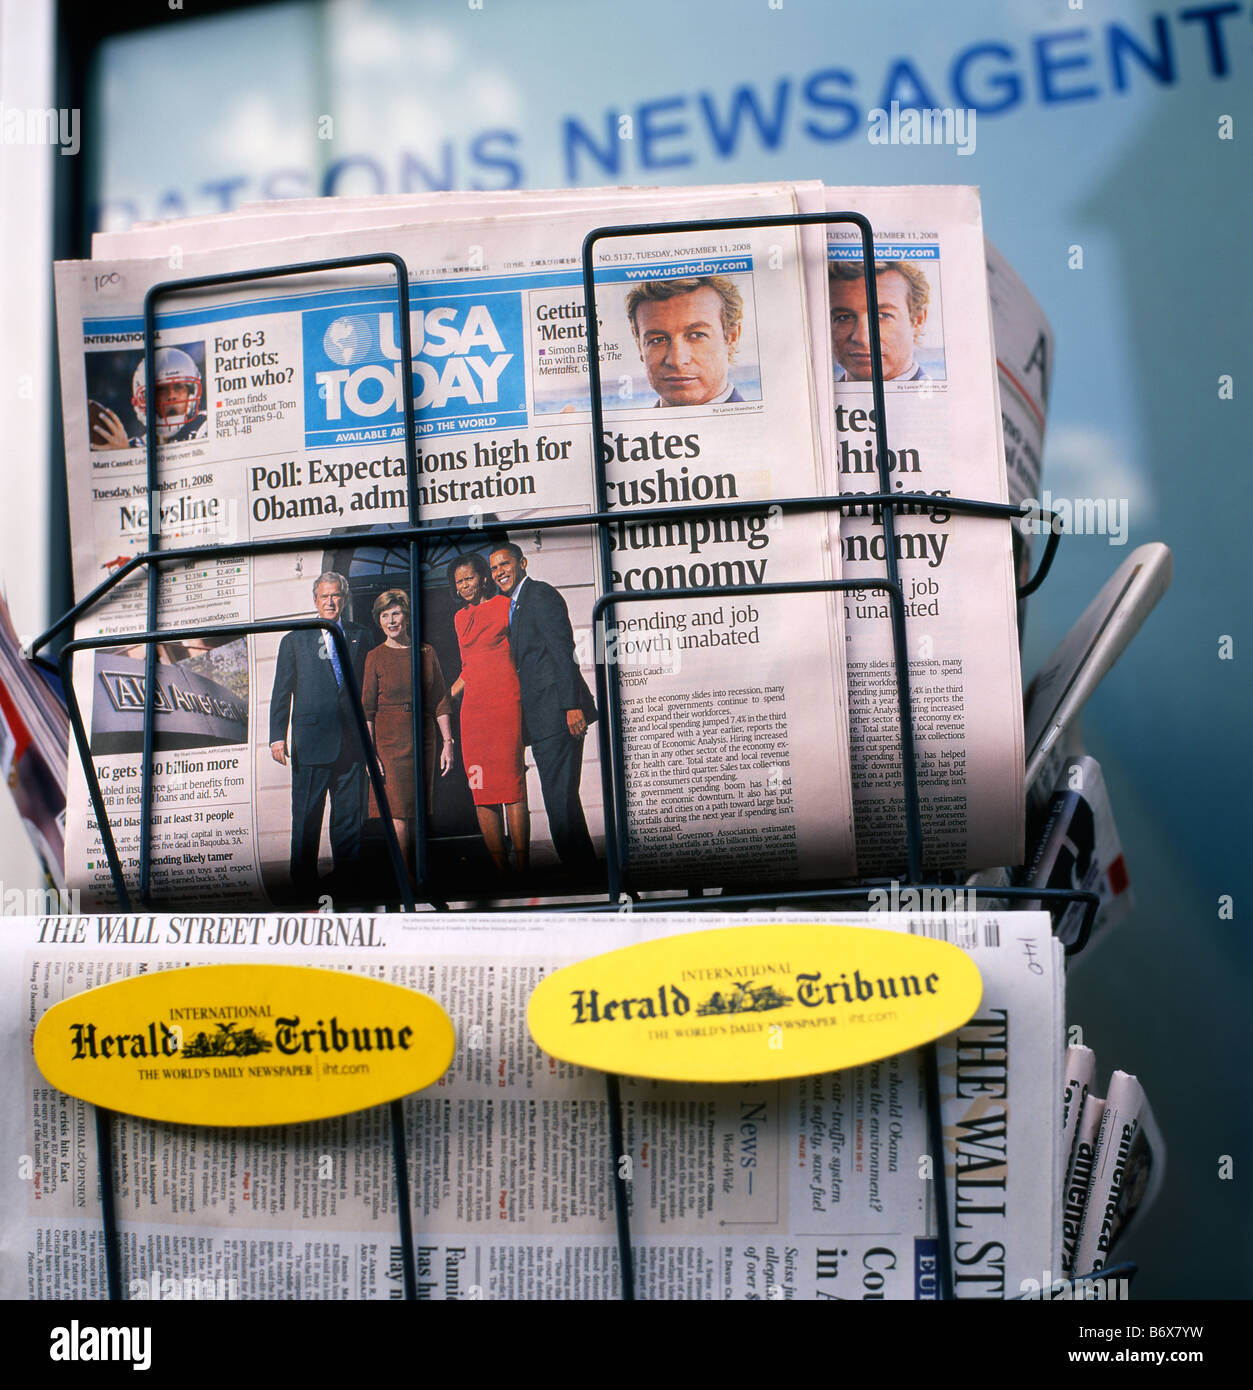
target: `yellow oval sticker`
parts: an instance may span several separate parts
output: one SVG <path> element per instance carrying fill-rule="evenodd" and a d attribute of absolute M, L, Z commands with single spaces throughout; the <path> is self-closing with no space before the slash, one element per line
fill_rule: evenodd
<path fill-rule="evenodd" d="M 750 1082 L 795 1077 L 851 1067 L 909 1050 L 958 1028 L 972 1017 L 982 997 L 982 979 L 969 954 L 943 941 L 877 928 L 781 922 L 691 933 L 635 944 L 559 970 L 536 986 L 528 1006 L 528 1026 L 537 1045 L 559 1060 L 604 1071 L 662 1080 L 701 1082 Z"/>
<path fill-rule="evenodd" d="M 428 1086 L 443 1074 L 452 1059 L 455 1042 L 452 1021 L 436 1001 L 411 989 L 359 975 L 309 967 L 261 964 L 202 966 L 148 973 L 110 983 L 57 1003 L 42 1017 L 34 1036 L 35 1061 L 46 1079 L 64 1093 L 122 1113 L 169 1122 L 232 1126 L 294 1123 L 341 1115 L 396 1099 Z"/>

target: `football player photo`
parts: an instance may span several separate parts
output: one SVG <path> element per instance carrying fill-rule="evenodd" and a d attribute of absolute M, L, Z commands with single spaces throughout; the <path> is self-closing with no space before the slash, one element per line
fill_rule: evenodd
<path fill-rule="evenodd" d="M 144 355 L 126 353 L 89 353 L 86 359 L 88 382 L 88 420 L 90 447 L 96 451 L 145 447 L 148 398 Z M 203 372 L 203 343 L 191 343 L 178 347 L 161 347 L 155 353 L 155 412 L 158 444 L 166 445 L 201 439 L 207 436 L 207 417 L 204 411 Z M 130 425 L 123 417 L 121 403 L 129 374 Z M 114 409 L 102 403 L 102 399 L 118 402 L 120 409 Z"/>

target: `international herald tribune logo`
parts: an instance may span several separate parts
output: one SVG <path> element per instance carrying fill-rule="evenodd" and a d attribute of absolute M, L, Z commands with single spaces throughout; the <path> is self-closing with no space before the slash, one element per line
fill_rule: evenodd
<path fill-rule="evenodd" d="M 760 973 L 770 973 L 773 967 L 756 966 L 754 975 L 744 980 L 729 982 L 725 990 L 717 988 L 694 1011 L 704 1017 L 770 1012 L 797 1004 L 807 1010 L 830 1010 L 882 1001 L 908 1000 L 941 993 L 939 971 L 932 971 L 922 976 L 908 972 L 892 976 L 863 975 L 859 967 L 825 980 L 820 970 L 793 971 L 790 965 L 781 967 L 779 973 L 792 974 L 796 994 L 788 994 L 770 985 L 754 986 Z M 681 1019 L 693 1010 L 692 998 L 674 983 L 663 983 L 643 995 L 609 998 L 600 986 L 570 990 L 574 1024 L 609 1022 L 640 1022 L 658 1019 Z M 728 966 L 679 972 L 685 983 L 693 976 L 724 975 L 748 972 Z M 885 1015 L 876 1015 L 865 1021 L 880 1021 Z"/>
<path fill-rule="evenodd" d="M 372 1024 L 340 1020 L 336 1013 L 303 1026 L 300 1014 L 274 1018 L 273 1038 L 251 1024 L 240 1027 L 237 1021 L 217 1022 L 213 1033 L 200 1029 L 190 1041 L 184 1041 L 181 1023 L 153 1020 L 137 1025 L 134 1031 L 110 1031 L 94 1022 L 75 1021 L 68 1026 L 73 1061 L 118 1061 L 156 1058 L 215 1059 L 250 1057 L 276 1049 L 283 1056 L 407 1052 L 415 1046 L 412 1025 Z M 171 1010 L 171 1019 L 178 1019 L 184 1010 Z M 256 1008 L 268 1016 L 271 1011 L 267 1004 Z"/>

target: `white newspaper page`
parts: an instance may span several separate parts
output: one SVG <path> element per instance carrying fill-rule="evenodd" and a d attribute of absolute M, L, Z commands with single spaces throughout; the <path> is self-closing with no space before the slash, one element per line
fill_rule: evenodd
<path fill-rule="evenodd" d="M 543 975 L 597 950 L 744 919 L 705 915 L 355 917 L 326 914 L 15 919 L 0 943 L 0 1120 L 10 1152 L 26 1156 L 0 1179 L 7 1218 L 0 1240 L 0 1298 L 102 1297 L 104 1269 L 92 1109 L 49 1088 L 34 1067 L 30 1039 L 43 1012 L 59 1001 L 117 977 L 199 963 L 267 961 L 349 970 L 423 990 L 450 1012 L 459 1038 L 452 1067 L 436 1085 L 405 1101 L 419 1293 L 422 1298 L 618 1298 L 620 1289 L 605 1078 L 547 1058 L 526 1033 L 525 1007 Z M 825 1076 L 761 1085 L 686 1086 L 624 1080 L 622 1090 L 634 1253 L 641 1298 L 932 1300 L 938 1293 L 938 1262 L 920 1061 L 912 1054 Z M 401 1271 L 387 1110 L 380 1108 L 340 1119 L 279 1129 L 200 1129 L 115 1117 L 114 1144 L 124 1286 L 132 1297 L 398 1298 Z M 1058 1119 L 1060 970 L 1046 915 L 924 917 L 882 914 L 813 919 L 947 936 L 970 951 L 984 976 L 984 997 L 973 1020 L 939 1044 L 956 1295 L 1002 1299 L 1050 1265 L 1056 1209 L 1051 1157 Z"/>
<path fill-rule="evenodd" d="M 1007 495 L 989 318 L 982 224 L 977 190 L 969 188 L 828 188 L 828 208 L 863 212 L 874 228 L 879 321 L 886 397 L 890 490 L 930 494 L 936 501 L 895 512 L 896 544 L 905 608 L 922 815 L 924 863 L 931 868 L 973 868 L 1022 862 L 1024 829 L 1023 740 L 1010 522 L 958 515 L 943 506 L 947 496 L 1004 503 Z M 888 602 L 869 586 L 846 595 L 850 729 L 858 863 L 862 873 L 899 871 L 905 856 L 899 715 Z M 844 494 L 876 494 L 879 424 L 873 413 L 869 327 L 860 236 L 854 227 L 828 230 L 829 285 L 837 435 L 833 489 Z M 885 578 L 885 538 L 872 506 L 847 512 L 839 530 L 844 578 Z"/>
<path fill-rule="evenodd" d="M 283 241 L 290 262 L 396 250 L 410 267 L 421 518 L 465 524 L 465 540 L 426 549 L 418 597 L 408 594 L 408 551 L 385 537 L 407 514 L 396 293 L 385 274 L 362 270 L 271 281 L 170 301 L 158 317 L 161 545 L 310 536 L 307 552 L 186 564 L 163 574 L 158 622 L 190 633 L 160 650 L 155 891 L 213 891 L 216 902 L 311 902 L 326 892 L 361 898 L 366 868 L 381 861 L 382 806 L 364 787 L 364 751 L 346 715 L 342 661 L 315 632 L 206 643 L 190 632 L 205 623 L 323 617 L 344 632 L 402 839 L 410 834 L 416 795 L 427 797 L 433 859 L 493 890 L 587 878 L 602 843 L 592 679 L 591 604 L 607 584 L 628 593 L 825 578 L 833 567 L 823 518 L 779 516 L 771 498 L 815 491 L 821 467 L 799 236 L 791 231 L 606 242 L 597 281 L 607 428 L 600 443 L 613 508 L 740 501 L 745 514 L 654 523 L 624 518 L 610 527 L 611 573 L 602 576 L 589 530 L 537 531 L 528 521 L 592 506 L 591 430 L 579 247 L 592 224 L 643 218 L 631 204 L 574 215 L 486 219 Z M 851 798 L 837 657 L 840 614 L 825 596 L 741 598 L 622 604 L 605 652 L 623 673 L 631 841 L 636 865 L 672 881 L 811 877 L 852 868 Z M 78 592 L 146 546 L 141 301 L 150 284 L 170 277 L 165 261 L 65 264 L 57 274 Z M 76 683 L 126 869 L 138 862 L 138 759 L 144 652 L 138 648 L 79 658 Z M 73 773 L 69 835 L 77 885 L 107 900 L 109 877 L 81 775 Z M 405 717 L 414 682 L 405 665 L 414 599 L 422 612 L 425 787 L 417 790 Z M 137 577 L 92 615 L 90 630 L 105 634 L 142 628 L 144 583 Z M 263 245 L 182 259 L 183 276 L 274 264 L 276 247 Z M 796 200 L 775 192 L 744 196 L 742 212 L 785 214 Z"/>
<path fill-rule="evenodd" d="M 92 259 L 101 260 L 181 256 L 193 252 L 218 251 L 261 241 L 437 221 L 452 217 L 477 217 L 537 211 L 566 213 L 586 209 L 603 209 L 606 214 L 598 223 L 616 222 L 621 211 L 629 207 L 633 221 L 661 220 L 665 204 L 691 204 L 697 198 L 711 219 L 719 202 L 822 186 L 817 180 L 806 183 L 703 185 L 699 187 L 607 187 L 580 189 L 522 189 L 505 192 L 460 190 L 396 195 L 295 199 L 245 204 L 230 212 L 136 224 L 124 231 L 93 233 Z"/>
<path fill-rule="evenodd" d="M 986 263 L 996 360 L 1009 501 L 1016 505 L 1041 501 L 1040 484 L 1045 430 L 1053 365 L 1053 335 L 1043 311 L 1008 261 L 990 241 L 985 241 Z M 1020 525 L 1014 529 L 1018 584 L 1030 578 L 1034 537 L 1039 527 Z"/>

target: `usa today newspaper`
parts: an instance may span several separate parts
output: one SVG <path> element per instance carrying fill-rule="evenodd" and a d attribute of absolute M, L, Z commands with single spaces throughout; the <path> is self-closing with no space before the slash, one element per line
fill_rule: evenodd
<path fill-rule="evenodd" d="M 602 449 L 611 508 L 743 501 L 745 512 L 650 524 L 642 514 L 611 525 L 612 572 L 604 576 L 589 528 L 538 531 L 528 522 L 594 507 L 589 383 L 579 251 L 591 226 L 648 220 L 654 203 L 626 192 L 615 205 L 395 225 L 283 240 L 165 258 L 61 264 L 57 278 L 76 591 L 80 596 L 147 545 L 141 305 L 151 285 L 173 279 L 388 250 L 403 256 L 410 275 L 421 519 L 465 525 L 464 537 L 429 547 L 420 583 L 424 634 L 453 689 L 462 654 L 450 581 L 472 552 L 483 569 L 503 545 L 559 600 L 582 680 L 591 685 L 596 593 L 814 580 L 839 575 L 822 515 L 782 515 L 771 499 L 819 491 L 830 404 L 815 387 L 814 342 L 800 232 L 784 228 L 602 242 L 596 271 L 605 415 Z M 399 329 L 391 270 L 358 269 L 261 281 L 162 299 L 157 314 L 161 547 L 308 536 L 308 550 L 165 567 L 155 625 L 188 633 L 160 649 L 152 886 L 158 895 L 206 893 L 223 905 L 295 901 L 294 823 L 307 810 L 290 765 L 301 721 L 325 722 L 291 698 L 288 747 L 273 694 L 282 664 L 278 633 L 218 643 L 196 630 L 217 624 L 313 617 L 317 581 L 330 572 L 346 580 L 348 606 L 338 615 L 379 641 L 372 602 L 408 585 L 408 553 L 386 531 L 407 519 Z M 840 606 L 821 594 L 621 604 L 607 651 L 622 675 L 632 864 L 667 878 L 799 879 L 854 869 Z M 118 847 L 128 873 L 137 863 L 143 646 L 134 642 L 76 659 L 74 676 Z M 108 868 L 80 769 L 72 768 L 67 834 L 71 881 L 97 903 L 111 901 Z M 569 786 L 550 794 L 533 762 L 526 772 L 534 863 L 557 861 Z M 144 578 L 136 574 L 86 617 L 78 635 L 132 634 L 144 628 Z M 603 843 L 595 731 L 582 739 L 581 809 L 597 851 Z M 723 201 L 725 215 L 790 214 L 798 197 L 789 187 L 764 186 Z M 433 835 L 454 782 L 467 806 L 479 765 L 460 752 L 434 788 Z M 336 869 L 353 840 L 332 809 L 319 858 Z M 680 203 L 666 197 L 668 219 L 709 217 L 709 199 Z"/>
<path fill-rule="evenodd" d="M 272 962 L 349 971 L 424 991 L 449 1012 L 458 1038 L 451 1068 L 433 1086 L 404 1100 L 419 1297 L 426 1299 L 613 1299 L 621 1296 L 605 1077 L 543 1054 L 526 1031 L 530 992 L 555 968 L 587 958 L 589 933 L 605 951 L 693 929 L 689 915 L 228 915 L 200 914 L 12 919 L 0 940 L 1 1104 L 7 1150 L 19 1157 L 2 1178 L 6 1220 L 0 1240 L 0 1298 L 102 1298 L 106 1288 L 92 1107 L 51 1087 L 35 1067 L 31 1034 L 49 1008 L 101 983 L 187 965 Z M 855 1069 L 781 1082 L 695 1086 L 623 1078 L 620 1089 L 638 1294 L 645 1299 L 928 1300 L 938 1297 L 939 1247 L 920 1055 L 912 1052 Z M 388 1108 L 380 1107 L 331 1120 L 281 1127 L 203 1128 L 113 1116 L 113 1150 L 123 1292 L 131 1299 L 391 1299 L 403 1293 Z M 1063 968 L 1047 914 L 879 914 L 787 916 L 935 935 L 969 951 L 984 980 L 975 1017 L 937 1044 L 955 1297 L 1007 1299 L 1051 1281 L 1060 1232 Z M 189 1085 L 213 1087 L 215 1074 L 279 1057 L 231 1042 L 247 1019 L 202 1024 L 221 1044 L 200 1047 Z M 804 962 L 785 961 L 743 993 L 753 1020 L 790 1019 Z M 700 927 L 742 926 L 742 918 L 701 915 Z M 270 1046 L 271 1025 L 255 1019 L 255 1049 Z"/>
<path fill-rule="evenodd" d="M 879 492 L 875 450 L 886 441 L 892 491 L 926 496 L 895 513 L 895 546 L 905 607 L 924 849 L 928 866 L 961 870 L 993 854 L 999 864 L 1018 864 L 1023 857 L 1024 753 L 1013 556 L 1013 521 L 961 513 L 944 505 L 952 497 L 1004 504 L 1009 500 L 996 360 L 991 333 L 985 239 L 977 188 L 941 187 L 827 189 L 827 207 L 857 206 L 874 227 L 879 322 L 887 419 L 885 432 L 874 408 L 862 248 L 846 226 L 827 229 L 836 445 L 828 478 L 829 490 L 849 496 Z M 903 854 L 905 835 L 895 717 L 895 664 L 885 599 L 869 587 L 846 594 L 847 664 L 858 867 L 864 873 L 893 872 Z M 885 541 L 875 506 L 858 503 L 838 521 L 843 577 L 855 581 L 883 574 Z M 1019 298 L 999 295 L 1006 344 L 1019 341 L 1012 328 L 1023 316 Z"/>

